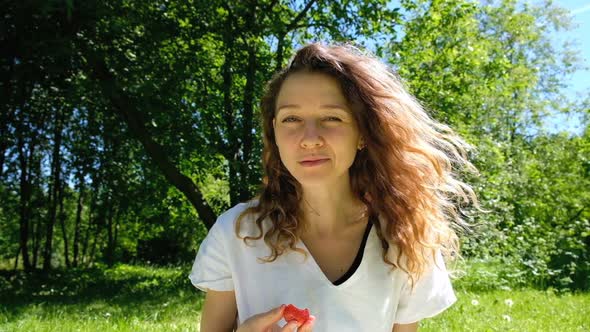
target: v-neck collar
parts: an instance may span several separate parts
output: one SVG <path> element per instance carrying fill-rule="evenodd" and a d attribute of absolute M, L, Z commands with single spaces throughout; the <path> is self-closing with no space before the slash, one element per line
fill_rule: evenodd
<path fill-rule="evenodd" d="M 306 267 L 312 270 L 312 273 L 320 279 L 322 283 L 327 284 L 328 287 L 339 289 L 345 288 L 352 284 L 359 276 L 366 260 L 367 252 L 368 248 L 372 243 L 371 239 L 375 232 L 373 227 L 369 225 L 373 224 L 371 218 L 377 218 L 375 217 L 370 217 L 368 223 L 367 228 L 369 229 L 369 233 L 366 237 L 366 241 L 361 242 L 361 246 L 364 243 L 362 250 L 357 251 L 357 258 L 361 251 L 362 253 L 362 258 L 355 270 L 352 274 L 349 275 L 348 271 L 334 282 L 330 281 L 329 279 L 319 266 L 317 262 L 303 241 L 299 238 L 299 244 L 305 251 L 308 256 L 304 263 Z M 348 275 L 348 278 L 340 284 L 333 284 L 346 275 Z M 364 238 L 366 234 L 366 230 L 363 236 Z"/>
<path fill-rule="evenodd" d="M 360 267 L 360 263 L 361 263 L 364 256 L 364 250 L 366 246 L 366 241 L 367 243 L 369 233 L 372 227 L 372 222 L 369 220 L 366 227 L 362 240 L 354 260 L 352 264 L 346 272 L 339 278 L 332 283 L 337 286 L 347 281 L 356 271 Z"/>

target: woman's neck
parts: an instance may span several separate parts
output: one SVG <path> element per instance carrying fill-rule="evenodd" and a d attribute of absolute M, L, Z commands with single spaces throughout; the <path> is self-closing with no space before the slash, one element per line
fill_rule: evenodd
<path fill-rule="evenodd" d="M 352 192 L 350 186 L 343 186 L 343 188 L 338 188 L 338 186 L 325 187 L 320 187 L 310 188 L 304 191 L 303 199 L 301 205 L 305 222 L 304 233 L 316 237 L 329 237 L 336 236 L 347 228 L 363 220 L 366 215 L 366 205 L 356 197 Z"/>

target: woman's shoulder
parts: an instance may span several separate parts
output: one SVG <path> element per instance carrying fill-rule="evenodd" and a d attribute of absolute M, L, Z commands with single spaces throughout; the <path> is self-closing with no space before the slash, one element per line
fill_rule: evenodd
<path fill-rule="evenodd" d="M 230 221 L 235 219 L 241 215 L 245 210 L 258 204 L 257 200 L 253 199 L 253 200 L 248 201 L 236 204 L 236 205 L 230 208 L 224 212 L 218 217 L 217 222 L 230 222 Z"/>
<path fill-rule="evenodd" d="M 234 232 L 236 224 L 241 215 L 249 208 L 258 205 L 258 199 L 253 199 L 248 201 L 237 204 L 224 212 L 217 218 L 216 222 L 212 228 L 220 229 L 218 230 L 223 233 Z M 254 217 L 254 215 L 245 215 L 241 224 L 251 224 L 251 222 L 247 222 L 247 220 L 251 221 Z"/>

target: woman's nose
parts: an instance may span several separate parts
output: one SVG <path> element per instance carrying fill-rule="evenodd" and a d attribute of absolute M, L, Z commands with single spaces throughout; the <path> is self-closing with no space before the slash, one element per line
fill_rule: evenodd
<path fill-rule="evenodd" d="M 321 129 L 315 122 L 305 123 L 303 130 L 303 135 L 301 141 L 301 146 L 304 148 L 314 148 L 323 145 L 323 138 L 321 134 Z"/>

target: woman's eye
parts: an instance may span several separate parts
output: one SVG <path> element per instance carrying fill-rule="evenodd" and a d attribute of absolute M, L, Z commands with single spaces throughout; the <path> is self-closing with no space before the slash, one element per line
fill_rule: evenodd
<path fill-rule="evenodd" d="M 324 120 L 329 121 L 341 121 L 341 119 L 337 117 L 327 117 L 325 118 L 324 119 Z"/>
<path fill-rule="evenodd" d="M 294 117 L 287 117 L 282 120 L 283 123 L 288 122 L 294 122 L 298 121 L 298 119 Z"/>

